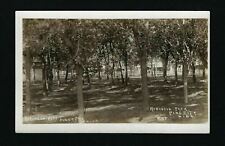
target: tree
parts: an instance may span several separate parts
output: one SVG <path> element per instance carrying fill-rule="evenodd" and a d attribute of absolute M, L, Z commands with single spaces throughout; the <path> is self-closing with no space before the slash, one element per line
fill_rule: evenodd
<path fill-rule="evenodd" d="M 95 35 L 97 30 L 95 26 L 96 22 L 97 21 L 91 20 L 64 20 L 63 23 L 64 28 L 62 33 L 63 40 L 64 38 L 64 44 L 72 51 L 70 51 L 72 63 L 74 64 L 76 68 L 77 80 L 77 92 L 78 106 L 79 116 L 78 118 L 79 122 L 84 122 L 84 100 L 82 88 L 83 84 L 83 78 L 84 68 L 88 68 L 89 70 L 89 66 L 86 66 L 86 64 L 89 64 L 92 59 L 88 59 L 94 56 L 92 55 L 95 53 L 97 46 L 96 36 Z"/>
<path fill-rule="evenodd" d="M 197 50 L 196 54 L 199 59 L 201 60 L 203 67 L 203 78 L 205 78 L 205 68 L 207 68 L 208 63 L 207 59 L 208 61 L 208 49 L 207 51 L 208 47 L 208 23 L 207 19 L 200 19 L 194 23 L 196 23 L 196 36 L 195 34 L 196 45 L 195 45 L 197 49 L 195 50 Z"/>
<path fill-rule="evenodd" d="M 121 54 L 120 58 L 122 58 L 125 68 L 125 86 L 129 85 L 128 84 L 128 63 L 132 63 L 130 61 L 131 56 L 135 55 L 134 54 L 133 51 L 133 47 L 131 46 L 135 45 L 133 43 L 132 36 L 132 32 L 129 27 L 129 21 L 127 20 L 120 20 L 122 21 L 118 22 L 118 28 L 119 30 L 117 34 L 118 35 L 117 38 L 119 39 L 117 39 L 119 46 L 118 45 L 119 54 Z"/>
<path fill-rule="evenodd" d="M 30 72 L 32 65 L 32 60 L 38 53 L 39 48 L 41 47 L 40 42 L 39 35 L 43 32 L 37 32 L 38 28 L 45 26 L 45 23 L 40 24 L 39 25 L 38 20 L 27 19 L 24 19 L 23 22 L 23 42 L 24 60 L 25 64 L 26 80 L 26 101 L 25 108 L 26 114 L 30 115 L 32 111 L 31 100 L 30 85 L 31 87 L 30 76 Z M 43 43 L 44 45 L 44 42 Z"/>
<path fill-rule="evenodd" d="M 143 107 L 142 112 L 144 112 L 147 110 L 148 104 L 148 90 L 147 81 L 148 83 L 147 74 L 147 47 L 149 43 L 149 42 L 145 40 L 148 38 L 148 34 L 147 36 L 146 31 L 148 28 L 149 23 L 144 20 L 133 20 L 132 23 L 132 29 L 136 46 L 137 47 L 137 51 L 139 59 L 139 61 L 141 68 L 141 77 L 142 89 Z M 142 119 L 143 114 L 142 113 L 140 119 Z"/>
<path fill-rule="evenodd" d="M 171 38 L 171 28 L 170 30 L 171 21 L 169 20 L 155 20 L 154 23 L 154 25 L 158 27 L 155 27 L 154 26 L 154 31 L 155 31 L 153 40 L 151 40 L 155 43 L 153 44 L 155 48 L 158 48 L 158 52 L 157 54 L 161 57 L 163 65 L 163 75 L 164 81 L 167 81 L 167 69 L 169 58 L 170 53 L 171 49 L 171 46 L 169 42 Z"/>
<path fill-rule="evenodd" d="M 194 25 L 195 21 L 192 19 L 188 20 L 184 19 L 183 20 L 179 20 L 177 21 L 178 27 L 178 29 L 176 33 L 177 37 L 178 39 L 179 37 L 179 42 L 180 46 L 177 50 L 177 54 L 178 52 L 181 58 L 181 61 L 183 65 L 183 72 L 184 92 L 184 102 L 187 103 L 188 103 L 188 84 L 187 80 L 188 72 L 188 67 L 189 67 L 191 63 L 193 58 L 192 59 L 193 54 L 195 51 L 194 44 L 193 46 L 195 39 L 194 40 L 195 33 L 195 29 Z"/>

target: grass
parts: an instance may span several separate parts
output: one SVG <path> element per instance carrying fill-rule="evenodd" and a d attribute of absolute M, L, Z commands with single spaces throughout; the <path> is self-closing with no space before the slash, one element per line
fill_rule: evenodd
<path fill-rule="evenodd" d="M 182 82 L 175 83 L 173 80 L 169 78 L 167 83 L 164 82 L 162 78 L 150 78 L 148 83 L 149 97 L 148 111 L 144 113 L 144 117 L 140 122 L 139 117 L 142 107 L 141 86 L 140 79 L 136 78 L 130 78 L 128 86 L 125 87 L 118 82 L 113 86 L 108 80 L 97 81 L 99 80 L 93 80 L 90 88 L 85 84 L 83 89 L 85 109 L 85 122 L 88 123 L 140 123 L 199 123 L 206 122 L 208 118 L 207 115 L 208 110 L 207 91 L 207 82 L 202 82 L 199 77 L 197 83 L 192 83 L 191 78 L 189 78 L 188 88 L 189 102 L 188 104 L 184 104 Z M 54 86 L 52 92 L 47 96 L 42 96 L 42 87 L 40 83 L 32 84 L 32 115 L 28 117 L 24 116 L 24 123 L 77 123 L 77 105 L 76 86 L 68 87 L 71 85 L 64 84 L 60 87 Z M 155 108 L 154 111 L 149 110 Z M 182 108 L 182 110 L 177 110 Z"/>

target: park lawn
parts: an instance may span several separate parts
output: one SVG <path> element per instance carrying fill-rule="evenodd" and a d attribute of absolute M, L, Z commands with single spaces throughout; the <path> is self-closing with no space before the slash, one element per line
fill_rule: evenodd
<path fill-rule="evenodd" d="M 83 89 L 85 109 L 85 123 L 138 123 L 136 122 L 144 123 L 200 123 L 207 122 L 208 104 L 208 93 L 207 81 L 199 79 L 197 83 L 193 84 L 190 77 L 189 80 L 188 88 L 189 102 L 186 106 L 184 103 L 182 82 L 180 80 L 177 84 L 170 78 L 166 84 L 161 78 L 154 79 L 150 79 L 148 84 L 149 96 L 149 110 L 144 113 L 143 119 L 139 119 L 140 111 L 142 106 L 141 87 L 140 79 L 131 78 L 127 87 L 123 86 L 118 83 L 116 85 L 112 85 L 109 81 L 104 80 L 100 81 L 96 80 L 92 81 L 91 88 L 85 84 Z M 47 96 L 42 96 L 42 87 L 40 83 L 32 84 L 32 115 L 28 117 L 24 116 L 24 123 L 77 123 L 77 115 L 78 117 L 77 107 L 76 86 L 69 87 L 68 84 L 64 84 L 60 87 L 54 86 L 53 91 Z M 183 114 L 175 113 L 179 111 Z M 192 115 L 187 113 L 192 111 Z M 185 111 L 182 109 L 186 107 Z"/>

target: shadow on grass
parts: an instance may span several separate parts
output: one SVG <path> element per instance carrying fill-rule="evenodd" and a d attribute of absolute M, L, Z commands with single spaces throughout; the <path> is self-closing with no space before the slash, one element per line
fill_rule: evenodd
<path fill-rule="evenodd" d="M 130 83 L 127 87 L 123 85 L 113 85 L 107 81 L 95 82 L 87 89 L 85 84 L 83 92 L 84 96 L 85 113 L 85 117 L 89 122 L 93 121 L 110 123 L 117 122 L 130 122 L 128 120 L 139 116 L 140 109 L 142 100 L 141 94 L 141 90 L 140 79 L 130 79 Z M 76 88 L 71 86 L 70 90 L 66 87 L 70 85 L 65 84 L 60 87 L 55 86 L 49 96 L 42 96 L 42 88 L 41 84 L 32 85 L 32 99 L 33 115 L 42 114 L 50 114 L 57 115 L 62 112 L 69 111 L 77 111 L 77 101 Z M 149 107 L 160 106 L 184 106 L 183 91 L 183 83 L 180 81 L 177 83 L 170 79 L 166 84 L 163 80 L 151 80 L 148 85 L 149 95 Z M 207 84 L 203 82 L 199 82 L 195 83 L 190 82 L 188 85 L 188 93 L 190 96 L 190 108 L 197 111 L 203 115 L 207 115 Z M 166 122 L 172 122 L 177 121 L 176 120 Z M 184 122 L 181 119 L 180 122 Z M 157 113 L 154 114 L 157 116 Z"/>

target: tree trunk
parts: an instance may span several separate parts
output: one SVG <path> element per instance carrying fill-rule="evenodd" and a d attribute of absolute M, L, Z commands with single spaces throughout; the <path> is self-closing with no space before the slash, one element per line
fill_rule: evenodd
<path fill-rule="evenodd" d="M 47 73 L 48 77 L 47 75 L 48 81 L 48 91 L 52 91 L 53 81 L 53 72 L 52 67 L 53 69 L 50 55 L 50 53 L 49 51 L 47 58 L 47 62 L 48 64 L 47 69 Z"/>
<path fill-rule="evenodd" d="M 124 84 L 124 80 L 122 67 L 121 62 L 119 60 L 120 72 L 121 76 L 121 80 L 122 84 Z"/>
<path fill-rule="evenodd" d="M 25 58 L 26 60 L 25 64 L 26 76 L 26 97 L 25 101 L 26 101 L 25 109 L 25 113 L 28 115 L 32 114 L 31 113 L 31 107 L 32 109 L 31 102 L 31 94 L 30 90 L 31 82 L 30 83 L 31 75 L 30 73 L 31 69 L 31 63 L 32 59 L 31 61 L 30 51 L 28 47 L 26 50 L 26 54 Z"/>
<path fill-rule="evenodd" d="M 83 123 L 84 121 L 84 106 L 83 93 L 82 89 L 83 87 L 83 81 L 82 77 L 83 71 L 82 66 L 79 64 L 76 65 L 77 77 L 77 93 L 78 109 L 78 113 L 79 113 L 78 117 L 78 121 L 79 123 Z"/>
<path fill-rule="evenodd" d="M 153 69 L 154 75 L 155 79 L 156 77 L 156 69 L 157 69 L 155 65 L 154 66 L 154 71 Z"/>
<path fill-rule="evenodd" d="M 91 84 L 89 72 L 88 66 L 86 69 L 86 74 L 88 86 L 92 85 Z"/>
<path fill-rule="evenodd" d="M 102 79 L 101 76 L 101 66 L 99 62 L 98 69 L 98 79 L 101 80 Z"/>
<path fill-rule="evenodd" d="M 175 61 L 175 69 L 174 67 L 175 75 L 175 82 L 179 81 L 178 80 L 178 78 L 177 71 L 178 63 L 179 62 Z"/>
<path fill-rule="evenodd" d="M 205 80 L 205 67 L 203 67 L 202 72 L 202 76 Z"/>
<path fill-rule="evenodd" d="M 109 52 L 107 52 L 107 80 L 109 80 Z"/>
<path fill-rule="evenodd" d="M 98 73 L 98 79 L 101 80 L 102 79 L 101 76 L 101 70 L 99 68 Z"/>
<path fill-rule="evenodd" d="M 128 60 L 127 51 L 125 51 L 125 60 L 124 58 L 125 66 L 125 84 L 127 87 L 128 83 Z"/>
<path fill-rule="evenodd" d="M 141 73 L 141 77 L 142 89 L 143 105 L 143 112 L 145 112 L 147 110 L 148 106 L 148 93 L 147 78 L 147 54 L 146 49 L 141 50 L 143 51 L 141 57 L 140 57 Z"/>
<path fill-rule="evenodd" d="M 52 91 L 53 81 L 53 75 L 52 70 L 53 69 L 49 68 L 47 70 L 47 87 L 48 91 Z"/>
<path fill-rule="evenodd" d="M 151 57 L 151 77 L 155 76 L 154 75 L 153 66 L 153 57 Z"/>
<path fill-rule="evenodd" d="M 103 70 L 105 70 L 104 74 L 106 74 L 106 79 L 109 80 L 109 53 L 105 45 L 104 49 L 106 49 L 106 52 L 104 52 L 104 57 L 105 65 L 105 69 Z"/>
<path fill-rule="evenodd" d="M 113 63 L 112 67 L 111 76 L 112 84 L 114 84 L 114 67 L 115 65 L 113 60 Z"/>
<path fill-rule="evenodd" d="M 74 73 L 74 71 L 75 70 L 71 69 L 71 73 L 70 82 L 73 82 L 74 80 L 74 75 L 73 77 Z"/>
<path fill-rule="evenodd" d="M 188 66 L 186 62 L 183 63 L 183 68 L 184 72 L 182 73 L 184 73 L 184 77 L 183 81 L 184 85 L 184 101 L 187 105 L 188 101 L 188 84 L 187 80 L 188 72 Z"/>
<path fill-rule="evenodd" d="M 128 84 L 128 79 L 129 81 L 128 74 L 128 68 L 129 67 L 125 66 L 125 83 L 126 87 Z"/>
<path fill-rule="evenodd" d="M 107 70 L 106 79 L 109 80 L 108 68 Z"/>
<path fill-rule="evenodd" d="M 35 65 L 33 68 L 33 81 L 37 80 L 36 79 L 35 72 L 36 74 Z"/>
<path fill-rule="evenodd" d="M 69 67 L 68 63 L 66 66 L 66 70 L 65 81 L 67 84 L 68 77 Z"/>
<path fill-rule="evenodd" d="M 58 65 L 57 74 L 57 84 L 59 88 L 60 85 L 60 72 L 59 67 Z"/>
<path fill-rule="evenodd" d="M 129 67 L 130 73 L 129 71 L 130 76 L 133 76 L 133 66 L 131 66 Z"/>
<path fill-rule="evenodd" d="M 47 86 L 47 75 L 46 68 L 46 64 L 44 64 L 42 72 L 42 77 L 43 91 L 43 95 L 46 96 L 47 94 L 47 89 L 48 91 Z"/>
<path fill-rule="evenodd" d="M 182 67 L 182 81 L 184 81 L 184 64 Z"/>
<path fill-rule="evenodd" d="M 167 81 L 167 69 L 168 61 L 168 57 L 167 55 L 164 59 L 163 57 L 163 75 L 164 81 Z"/>
<path fill-rule="evenodd" d="M 193 61 L 192 66 L 192 78 L 194 83 L 196 83 L 196 79 L 195 70 L 195 65 Z"/>
<path fill-rule="evenodd" d="M 140 39 L 139 33 L 135 27 L 132 27 L 133 32 L 134 36 L 134 37 L 136 41 L 137 46 L 139 46 L 139 51 L 140 51 L 139 55 L 139 59 L 141 68 L 141 73 L 142 95 L 143 100 L 142 101 L 143 104 L 141 105 L 142 110 L 140 112 L 140 116 L 139 121 L 142 120 L 144 115 L 145 111 L 147 111 L 148 107 L 148 94 L 147 77 L 147 52 L 146 48 L 142 47 L 141 46 L 139 42 L 139 37 Z M 134 23 L 134 26 L 136 26 L 136 23 Z"/>
<path fill-rule="evenodd" d="M 116 77 L 115 68 L 113 71 L 114 80 Z"/>

